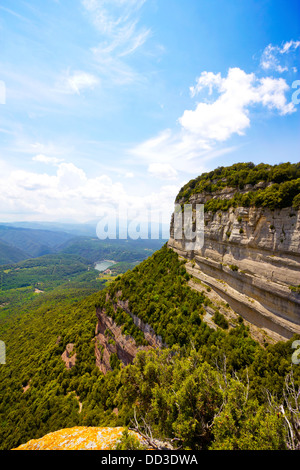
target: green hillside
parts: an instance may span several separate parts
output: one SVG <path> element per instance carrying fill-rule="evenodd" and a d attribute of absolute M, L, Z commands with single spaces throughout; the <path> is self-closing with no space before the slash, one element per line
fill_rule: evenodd
<path fill-rule="evenodd" d="M 204 293 L 191 290 L 184 264 L 173 251 L 164 246 L 132 270 L 119 277 L 104 290 L 83 298 L 59 287 L 31 301 L 14 315 L 0 319 L 0 337 L 7 346 L 7 364 L 0 367 L 1 378 L 0 385 L 0 440 L 2 449 L 9 449 L 34 438 L 38 438 L 54 430 L 80 425 L 89 426 L 105 426 L 130 425 L 134 412 L 142 427 L 145 421 L 157 438 L 172 439 L 175 445 L 195 449 L 286 449 L 289 438 L 284 418 L 278 411 L 281 404 L 286 407 L 284 394 L 285 380 L 292 371 L 293 377 L 289 376 L 288 382 L 298 387 L 300 383 L 300 370 L 291 361 L 291 341 L 262 347 L 251 338 L 248 330 L 241 319 L 229 330 L 221 328 L 212 329 L 204 322 L 204 306 L 211 305 Z M 118 360 L 113 361 L 113 371 L 104 376 L 95 365 L 95 346 L 96 306 L 105 308 L 123 328 L 124 334 L 133 336 L 141 344 L 145 341 L 142 333 L 134 326 L 130 315 L 117 311 L 114 315 L 113 304 L 116 293 L 121 291 L 123 300 L 128 300 L 131 311 L 150 324 L 168 345 L 161 351 L 140 352 L 132 365 L 122 369 Z M 76 365 L 68 371 L 60 357 L 69 343 L 73 344 L 76 355 Z"/>
<path fill-rule="evenodd" d="M 1 241 L 0 242 L 0 265 L 2 265 L 16 263 L 27 258 L 28 258 L 28 254 L 27 254 L 19 249 Z"/>
<path fill-rule="evenodd" d="M 67 242 L 60 247 L 60 251 L 67 254 L 80 256 L 90 262 L 96 262 L 103 259 L 108 259 L 120 262 L 133 262 L 142 261 L 157 250 L 166 242 L 159 239 L 160 240 L 133 240 L 129 239 L 125 240 L 115 240 L 111 239 L 107 240 L 102 240 L 92 237 L 78 237 Z"/>
<path fill-rule="evenodd" d="M 47 230 L 39 228 L 26 228 L 0 224 L 0 265 L 15 263 L 27 259 L 40 257 L 59 253 L 82 258 L 88 263 L 94 263 L 103 259 L 110 259 L 120 262 L 132 263 L 141 261 L 161 247 L 165 241 L 159 240 L 130 240 L 101 240 L 97 238 L 89 236 L 76 236 L 72 233 L 61 231 Z"/>
<path fill-rule="evenodd" d="M 40 230 L 12 227 L 4 225 L 0 225 L 0 241 L 1 241 L 26 253 L 28 258 L 38 257 L 55 252 L 57 248 L 68 240 L 72 238 L 72 235 L 62 232 L 58 232 L 47 230 Z"/>

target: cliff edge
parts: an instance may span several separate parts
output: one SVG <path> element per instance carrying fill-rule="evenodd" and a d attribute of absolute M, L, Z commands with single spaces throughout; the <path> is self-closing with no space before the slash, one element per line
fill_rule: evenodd
<path fill-rule="evenodd" d="M 222 168 L 191 181 L 181 191 L 176 200 L 179 205 L 191 204 L 194 210 L 197 204 L 204 204 L 204 242 L 202 248 L 190 251 L 184 233 L 181 240 L 174 238 L 174 213 L 171 221 L 169 247 L 189 261 L 186 266 L 188 272 L 219 295 L 233 310 L 251 323 L 266 331 L 275 340 L 287 339 L 300 332 L 300 211 L 298 206 L 300 181 L 297 177 L 300 171 L 300 165 L 287 164 L 274 166 L 266 165 L 240 164 L 232 167 Z M 247 183 L 248 174 L 253 182 L 253 173 L 256 177 L 255 184 Z M 277 176 L 279 183 L 272 181 Z M 262 166 L 264 170 L 263 177 L 261 170 Z M 286 174 L 289 169 L 289 180 Z"/>

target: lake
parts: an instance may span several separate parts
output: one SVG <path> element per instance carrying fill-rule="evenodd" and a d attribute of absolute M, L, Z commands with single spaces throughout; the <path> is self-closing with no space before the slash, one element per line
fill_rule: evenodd
<path fill-rule="evenodd" d="M 111 266 L 112 266 L 117 263 L 115 261 L 107 260 L 103 260 L 98 262 L 95 264 L 95 269 L 101 272 L 105 271 L 107 269 Z"/>

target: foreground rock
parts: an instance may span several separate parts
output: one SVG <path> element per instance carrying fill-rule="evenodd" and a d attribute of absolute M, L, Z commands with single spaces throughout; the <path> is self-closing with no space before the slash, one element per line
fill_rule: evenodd
<path fill-rule="evenodd" d="M 112 428 L 110 427 L 75 427 L 73 428 L 65 429 L 50 433 L 40 439 L 32 440 L 12 450 L 109 450 L 113 449 L 122 436 L 122 434 L 125 428 L 121 427 Z M 129 431 L 130 434 L 134 436 L 143 444 L 145 444 L 140 435 L 133 431 Z"/>

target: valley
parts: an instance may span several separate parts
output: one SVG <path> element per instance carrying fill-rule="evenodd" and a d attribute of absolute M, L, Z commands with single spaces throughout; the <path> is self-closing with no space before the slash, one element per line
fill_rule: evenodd
<path fill-rule="evenodd" d="M 49 451 L 68 450 L 85 465 L 93 457 L 98 465 L 126 465 L 203 464 L 203 457 L 228 457 L 228 461 L 260 459 L 263 451 L 282 451 L 285 460 L 300 447 L 300 93 L 299 64 L 300 40 L 300 0 L 17 0 L 0 2 L 0 451 L 10 457 L 28 456 L 60 461 L 63 454 Z M 24 450 L 48 450 L 32 455 Z"/>
<path fill-rule="evenodd" d="M 205 210 L 205 241 L 202 252 L 186 251 L 186 238 L 174 240 L 172 217 L 169 241 L 149 242 L 102 242 L 89 237 L 81 237 L 64 242 L 58 252 L 1 266 L 0 319 L 0 336 L 6 347 L 6 364 L 1 366 L 0 397 L 0 440 L 2 449 L 11 449 L 59 430 L 77 428 L 130 428 L 142 434 L 151 430 L 152 442 L 163 442 L 175 448 L 199 450 L 273 450 L 297 448 L 300 444 L 296 437 L 291 438 L 290 427 L 299 430 L 299 412 L 293 391 L 298 389 L 300 382 L 300 368 L 292 359 L 294 341 L 299 340 L 299 294 L 297 290 L 299 231 L 299 208 L 292 206 L 272 209 L 273 228 L 269 229 L 270 218 L 269 209 L 256 205 L 228 207 L 226 202 L 234 199 L 235 192 L 221 190 L 231 198 L 222 200 L 219 191 L 205 193 L 209 210 Z M 241 165 L 218 170 L 223 178 L 238 177 L 245 167 Z M 289 168 L 291 182 L 299 170 L 298 166 Z M 248 197 L 255 197 L 257 188 L 248 186 Z M 215 180 L 214 175 L 203 175 L 201 182 Z M 214 196 L 218 201 L 219 209 L 212 211 Z M 249 166 L 248 171 L 260 172 L 261 168 Z M 113 261 L 108 272 L 101 271 Z M 274 170 L 271 166 L 267 168 L 271 175 Z M 100 271 L 94 268 L 101 261 Z"/>

